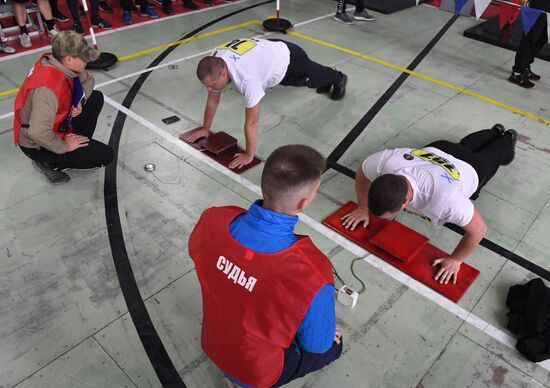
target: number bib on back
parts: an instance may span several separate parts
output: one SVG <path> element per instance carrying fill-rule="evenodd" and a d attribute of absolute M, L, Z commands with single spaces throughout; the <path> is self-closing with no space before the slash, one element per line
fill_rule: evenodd
<path fill-rule="evenodd" d="M 218 50 L 229 50 L 241 56 L 245 54 L 257 45 L 257 43 L 250 39 L 235 39 L 231 41 L 223 44 L 217 47 Z"/>

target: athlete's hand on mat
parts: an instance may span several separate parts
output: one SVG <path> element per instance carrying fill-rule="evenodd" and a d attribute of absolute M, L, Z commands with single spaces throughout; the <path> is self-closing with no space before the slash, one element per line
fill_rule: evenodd
<path fill-rule="evenodd" d="M 334 341 L 337 345 L 339 345 L 341 340 L 342 335 L 341 330 L 339 327 L 339 326 L 336 325 L 336 327 Z"/>
<path fill-rule="evenodd" d="M 453 284 L 456 284 L 458 271 L 459 272 L 462 261 L 457 259 L 449 258 L 439 258 L 433 262 L 432 266 L 440 265 L 441 267 L 435 276 L 433 280 L 439 281 L 440 284 L 448 284 L 450 279 L 453 278 Z"/>
<path fill-rule="evenodd" d="M 353 230 L 362 222 L 365 229 L 368 225 L 369 221 L 369 216 L 368 211 L 360 208 L 358 208 L 348 214 L 344 215 L 341 219 L 342 224 L 345 228 Z"/>
<path fill-rule="evenodd" d="M 199 139 L 204 138 L 209 136 L 209 130 L 206 129 L 201 127 L 194 132 L 184 137 L 184 140 L 189 143 L 193 143 Z"/>
<path fill-rule="evenodd" d="M 68 152 L 74 151 L 75 150 L 79 148 L 88 146 L 89 140 L 89 138 L 85 136 L 79 135 L 73 133 L 69 133 L 64 137 L 64 141 L 67 143 L 68 147 Z"/>
<path fill-rule="evenodd" d="M 248 154 L 244 153 L 236 153 L 233 160 L 232 161 L 229 165 L 229 169 L 241 168 L 246 165 L 247 165 L 252 162 L 254 156 L 249 156 Z"/>
<path fill-rule="evenodd" d="M 82 111 L 82 107 L 81 103 L 78 103 L 77 107 L 71 107 L 71 117 L 74 118 L 78 116 Z"/>

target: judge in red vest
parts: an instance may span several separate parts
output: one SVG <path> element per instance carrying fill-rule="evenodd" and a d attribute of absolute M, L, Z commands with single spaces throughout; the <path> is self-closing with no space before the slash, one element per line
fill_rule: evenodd
<path fill-rule="evenodd" d="M 63 31 L 52 40 L 52 53 L 44 53 L 30 71 L 23 83 L 15 100 L 14 113 L 14 142 L 32 160 L 35 168 L 44 174 L 52 184 L 66 183 L 70 178 L 63 169 L 87 169 L 104 166 L 113 159 L 113 152 L 110 147 L 92 138 L 103 103 L 103 94 L 93 90 L 94 77 L 85 70 L 87 62 L 97 60 L 99 51 L 89 46 L 81 35 L 73 31 Z"/>
<path fill-rule="evenodd" d="M 227 378 L 244 387 L 264 387 L 279 386 L 325 366 L 340 356 L 342 349 L 341 333 L 335 324 L 334 291 L 332 266 L 328 258 L 316 248 L 308 237 L 295 235 L 293 231 L 299 214 L 315 199 L 326 160 L 316 151 L 304 145 L 288 145 L 275 150 L 266 161 L 262 176 L 263 201 L 256 201 L 248 211 L 232 206 L 210 208 L 203 213 L 190 237 L 189 248 L 201 286 L 203 302 L 202 347 L 211 360 L 225 373 Z"/>

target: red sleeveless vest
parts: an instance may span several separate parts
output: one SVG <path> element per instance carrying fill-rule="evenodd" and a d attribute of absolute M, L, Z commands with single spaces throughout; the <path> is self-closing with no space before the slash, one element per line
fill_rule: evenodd
<path fill-rule="evenodd" d="M 284 349 L 289 347 L 316 293 L 327 283 L 334 283 L 331 264 L 327 257 L 315 247 L 308 237 L 298 235 L 298 241 L 283 251 L 273 254 L 262 254 L 250 250 L 233 239 L 229 233 L 229 225 L 234 218 L 246 210 L 231 206 L 210 208 L 203 213 L 189 238 L 189 252 L 195 264 L 196 272 L 201 285 L 203 305 L 203 320 L 201 338 L 203 350 L 220 369 L 244 384 L 260 387 L 268 387 L 276 383 L 282 372 L 284 361 Z"/>
<path fill-rule="evenodd" d="M 21 125 L 19 112 L 24 106 L 28 91 L 42 86 L 46 86 L 54 92 L 58 101 L 58 108 L 53 125 L 53 130 L 59 138 L 63 139 L 66 134 L 72 132 L 70 128 L 65 132 L 58 132 L 59 125 L 66 119 L 69 112 L 72 99 L 73 80 L 67 78 L 64 72 L 54 67 L 42 65 L 42 61 L 45 56 L 51 56 L 51 53 L 44 53 L 35 64 L 24 81 L 16 97 L 14 105 L 14 143 L 17 145 L 19 141 L 19 136 Z"/>

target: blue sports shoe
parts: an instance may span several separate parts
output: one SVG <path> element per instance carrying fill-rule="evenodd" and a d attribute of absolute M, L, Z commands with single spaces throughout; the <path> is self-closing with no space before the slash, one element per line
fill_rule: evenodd
<path fill-rule="evenodd" d="M 122 21 L 125 25 L 129 25 L 132 24 L 132 19 L 131 12 L 127 10 L 124 10 L 123 12 Z"/>
<path fill-rule="evenodd" d="M 149 5 L 145 11 L 146 12 L 140 12 L 140 16 L 144 17 L 148 17 L 152 19 L 156 19 L 160 17 L 159 14 L 151 7 Z"/>

